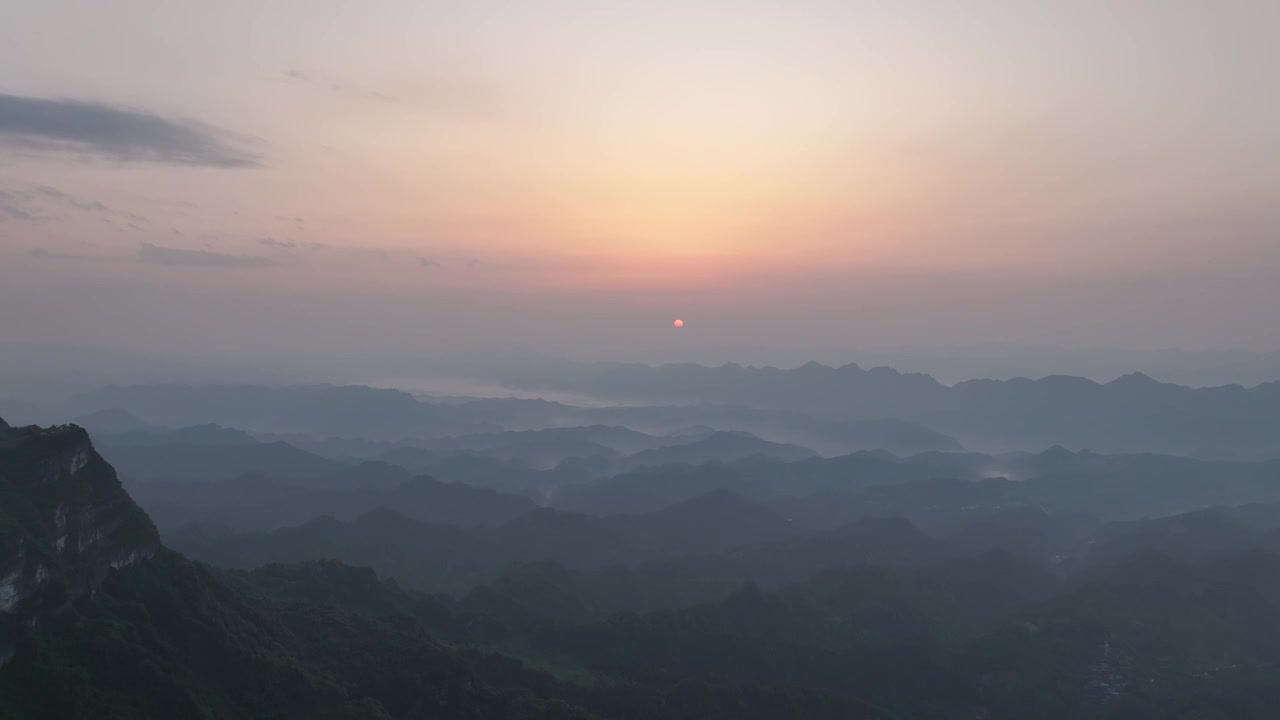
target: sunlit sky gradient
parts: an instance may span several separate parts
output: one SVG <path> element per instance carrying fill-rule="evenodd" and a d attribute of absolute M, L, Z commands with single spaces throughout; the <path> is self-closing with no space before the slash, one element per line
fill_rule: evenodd
<path fill-rule="evenodd" d="M 850 347 L 1013 342 L 1138 346 L 1280 348 L 1280 51 L 1280 3 L 1235 1 L 873 2 L 813 0 L 354 2 L 0 0 L 0 343 L 62 343 L 188 356 L 293 360 L 318 353 L 417 353 L 508 344 L 579 356 L 678 359 L 696 347 Z M 134 135 L 103 135 L 89 103 L 110 106 Z M 30 129 L 32 108 L 66 121 L 53 135 Z"/>

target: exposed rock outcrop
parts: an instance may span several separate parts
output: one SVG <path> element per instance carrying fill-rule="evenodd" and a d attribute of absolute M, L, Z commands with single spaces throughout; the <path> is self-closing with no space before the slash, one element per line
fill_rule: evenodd
<path fill-rule="evenodd" d="M 4 662 L 12 636 L 23 627 L 38 622 L 42 616 L 59 610 L 83 595 L 93 593 L 111 570 L 150 559 L 159 547 L 158 535 L 152 522 L 124 491 L 113 468 L 95 451 L 86 432 L 77 426 L 11 428 L 0 420 L 0 665 Z"/>

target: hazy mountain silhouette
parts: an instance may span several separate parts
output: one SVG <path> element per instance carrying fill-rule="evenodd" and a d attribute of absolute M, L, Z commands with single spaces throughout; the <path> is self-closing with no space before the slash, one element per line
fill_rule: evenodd
<path fill-rule="evenodd" d="M 128 483 L 188 484 L 226 480 L 249 474 L 257 474 L 281 480 L 290 480 L 312 478 L 340 470 L 345 464 L 319 457 L 283 442 L 265 443 L 238 442 L 230 444 L 198 442 L 194 443 L 149 445 L 143 444 L 108 447 L 103 450 Z"/>
<path fill-rule="evenodd" d="M 213 424 L 243 429 L 259 436 L 301 443 L 321 441 L 349 457 L 369 458 L 398 444 L 459 449 L 489 449 L 494 442 L 518 442 L 523 438 L 497 435 L 502 432 L 531 431 L 531 437 L 592 442 L 627 455 L 672 443 L 662 436 L 679 435 L 692 426 L 748 432 L 775 442 L 798 444 L 830 455 L 869 449 L 886 449 L 901 455 L 934 450 L 959 451 L 957 440 L 917 424 L 887 417 L 851 420 L 734 405 L 695 405 L 580 407 L 539 400 L 498 399 L 445 403 L 422 402 L 405 392 L 356 386 L 135 385 L 106 387 L 91 390 L 71 389 L 37 395 L 44 408 L 30 409 L 30 399 L 0 399 L 0 409 L 15 407 L 34 418 L 82 416 L 101 423 L 104 431 Z"/>
<path fill-rule="evenodd" d="M 1258 457 L 1278 450 L 1272 429 L 1280 422 L 1280 383 L 1273 382 L 1246 389 L 1236 385 L 1195 389 L 1156 381 L 1139 372 L 1103 384 L 1079 377 L 1050 376 L 1035 380 L 973 380 L 947 386 L 924 374 L 903 374 L 889 368 L 828 367 L 813 362 L 794 369 L 745 367 L 734 364 L 712 367 L 688 364 L 653 367 L 639 364 L 550 361 L 532 366 L 509 366 L 496 379 L 513 387 L 560 390 L 603 398 L 651 403 L 666 400 L 730 404 L 803 413 L 818 417 L 850 419 L 894 418 L 919 423 L 956 436 L 968 447 L 1011 449 L 1048 446 L 1055 443 L 1103 452 L 1158 452 L 1223 457 Z"/>
<path fill-rule="evenodd" d="M 775 443 L 763 440 L 749 433 L 739 432 L 716 432 L 689 443 L 642 451 L 628 457 L 625 464 L 632 467 L 657 466 L 672 464 L 700 464 L 710 462 L 725 462 L 759 456 L 786 461 L 805 459 L 817 455 L 813 451 L 796 445 Z"/>
<path fill-rule="evenodd" d="M 1271 717 L 1280 703 L 1270 671 L 1280 662 L 1280 642 L 1266 630 L 1280 621 L 1280 504 L 1203 509 L 1175 516 L 1103 524 L 1031 508 L 971 503 L 1041 481 L 912 479 L 909 472 L 884 485 L 853 482 L 857 493 L 815 496 L 824 502 L 865 492 L 935 521 L 933 535 L 902 518 L 865 516 L 826 532 L 812 529 L 758 501 L 720 490 L 647 515 L 592 517 L 548 510 L 526 511 L 495 527 L 443 527 L 378 508 L 345 523 L 329 516 L 281 532 L 237 534 L 205 526 L 179 539 L 213 561 L 249 568 L 268 560 L 299 560 L 239 573 L 216 571 L 157 546 L 154 529 L 79 428 L 12 428 L 0 421 L 0 706 L 14 718 L 94 716 L 105 708 L 133 717 L 509 717 L 518 720 L 682 718 L 1021 717 Z M 405 481 L 403 467 L 347 464 L 309 483 L 326 491 L 402 493 L 396 506 L 441 511 L 452 502 L 487 504 L 503 495 L 418 478 Z M 1055 450 L 1003 459 L 1066 484 L 1063 473 L 1139 473 L 1190 467 L 1250 467 L 1139 456 L 1113 458 Z M 859 460 L 890 468 L 977 467 L 991 457 L 938 455 L 907 462 L 874 453 Z M 412 587 L 453 588 L 459 597 L 414 592 Z M 1165 481 L 1183 493 L 1196 485 L 1174 477 Z M 383 574 L 335 560 L 365 561 Z"/>
<path fill-rule="evenodd" d="M 931 506 L 944 515 L 959 506 L 990 509 L 1026 505 L 1061 513 L 1091 514 L 1106 519 L 1130 519 L 1150 515 L 1168 515 L 1206 506 L 1280 502 L 1280 462 L 1215 461 L 1156 455 L 1104 455 L 1088 452 L 1074 453 L 1058 447 L 1044 452 L 999 455 L 930 453 L 904 458 L 872 451 L 833 458 L 813 458 L 796 462 L 756 459 L 733 462 L 644 468 L 600 480 L 561 487 L 552 498 L 554 506 L 598 515 L 650 512 L 716 489 L 727 489 L 754 498 L 775 498 L 791 517 L 804 524 L 829 525 L 863 514 L 908 514 L 921 521 L 932 522 Z"/>

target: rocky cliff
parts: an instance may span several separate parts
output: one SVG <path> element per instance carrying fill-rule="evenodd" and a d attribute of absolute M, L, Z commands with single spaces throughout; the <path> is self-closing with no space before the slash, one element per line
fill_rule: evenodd
<path fill-rule="evenodd" d="M 6 660 L 14 637 L 42 617 L 60 610 L 82 595 L 93 593 L 111 570 L 152 558 L 159 546 L 158 535 L 149 518 L 123 490 L 114 470 L 96 453 L 85 430 L 76 426 L 11 428 L 0 419 L 0 665 Z"/>

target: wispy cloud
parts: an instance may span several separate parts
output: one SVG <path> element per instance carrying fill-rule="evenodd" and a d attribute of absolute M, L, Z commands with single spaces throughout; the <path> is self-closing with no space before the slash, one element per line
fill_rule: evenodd
<path fill-rule="evenodd" d="M 207 251 L 160 246 L 149 243 L 143 243 L 138 252 L 138 257 L 144 260 L 166 265 L 177 266 L 232 268 L 264 267 L 275 264 L 270 259 L 256 256 L 226 254 Z"/>
<path fill-rule="evenodd" d="M 7 219 L 29 222 L 43 222 L 66 217 L 70 214 L 80 213 L 99 217 L 114 224 L 118 223 L 136 228 L 141 224 L 149 224 L 148 220 L 138 214 L 114 208 L 100 201 L 84 198 L 47 185 L 31 185 L 0 189 L 0 221 Z"/>
<path fill-rule="evenodd" d="M 91 244 L 85 244 L 92 248 L 87 252 L 77 252 L 59 248 L 41 247 L 31 248 L 10 255 L 11 257 L 23 255 L 53 262 L 68 262 L 86 264 L 124 264 L 136 262 L 136 258 L 125 255 L 108 254 L 93 250 Z"/>
<path fill-rule="evenodd" d="M 26 209 L 24 200 L 19 194 L 9 191 L 0 190 L 0 221 L 11 220 L 25 222 L 37 222 L 39 218 Z"/>
<path fill-rule="evenodd" d="M 282 239 L 271 237 L 263 237 L 256 240 L 260 245 L 280 251 L 287 251 L 300 250 L 315 251 L 326 250 L 331 247 L 323 242 L 311 241 L 302 241 Z"/>
<path fill-rule="evenodd" d="M 331 93 L 352 96 L 389 103 L 399 103 L 399 99 L 389 94 L 336 82 L 332 79 L 312 73 L 293 68 L 284 73 L 285 79 L 291 82 L 312 87 Z"/>
<path fill-rule="evenodd" d="M 76 209 L 89 212 L 102 213 L 110 212 L 110 208 L 100 201 L 86 200 L 47 185 L 35 186 L 28 194 L 29 197 L 44 197 L 68 205 Z"/>
<path fill-rule="evenodd" d="M 98 157 L 124 162 L 145 162 L 230 168 L 256 167 L 260 164 L 260 155 L 250 147 L 255 144 L 243 137 L 196 121 L 170 119 L 146 112 L 86 101 L 37 98 L 0 94 L 0 144 L 32 151 Z"/>
<path fill-rule="evenodd" d="M 28 256 L 43 258 L 53 258 L 77 260 L 111 260 L 118 259 L 109 256 L 97 255 L 89 255 L 78 253 L 73 253 L 43 248 L 34 248 L 27 252 Z"/>
<path fill-rule="evenodd" d="M 482 78 L 447 75 L 420 75 L 410 78 L 401 78 L 396 84 L 396 91 L 391 93 L 373 89 L 365 85 L 344 80 L 340 81 L 320 72 L 291 68 L 282 73 L 282 81 L 320 93 L 346 98 L 400 106 L 407 110 L 420 110 L 439 115 L 457 116 L 471 120 L 492 120 L 510 115 L 512 98 Z"/>

